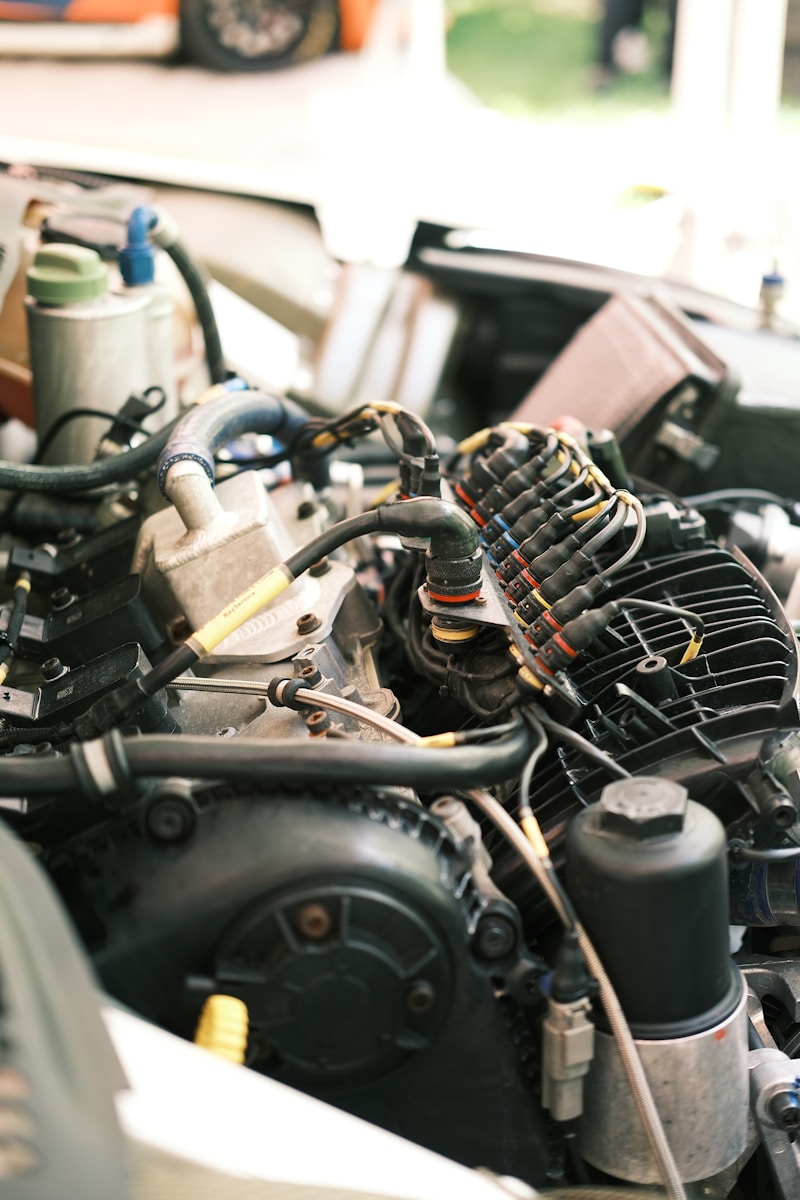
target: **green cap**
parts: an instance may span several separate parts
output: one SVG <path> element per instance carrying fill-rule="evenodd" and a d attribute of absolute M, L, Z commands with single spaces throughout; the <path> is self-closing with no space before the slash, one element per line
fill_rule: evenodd
<path fill-rule="evenodd" d="M 89 248 L 71 244 L 54 244 L 39 249 L 27 274 L 28 293 L 37 301 L 47 304 L 67 304 L 99 297 L 106 293 L 108 271 L 97 252 Z"/>

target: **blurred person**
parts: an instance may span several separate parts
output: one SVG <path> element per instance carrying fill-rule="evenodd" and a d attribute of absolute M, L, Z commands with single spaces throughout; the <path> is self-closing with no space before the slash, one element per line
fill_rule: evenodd
<path fill-rule="evenodd" d="M 603 0 L 599 32 L 598 54 L 595 78 L 596 86 L 608 86 L 618 74 L 641 74 L 650 66 L 651 51 L 643 26 L 645 0 Z M 674 50 L 675 32 L 678 0 L 666 0 L 668 27 L 661 62 L 663 75 L 668 81 L 671 76 Z"/>

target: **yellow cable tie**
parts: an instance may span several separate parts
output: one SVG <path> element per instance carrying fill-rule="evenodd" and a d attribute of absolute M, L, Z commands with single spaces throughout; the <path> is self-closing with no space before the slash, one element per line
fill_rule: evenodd
<path fill-rule="evenodd" d="M 289 587 L 294 581 L 295 577 L 285 564 L 280 564 L 241 593 L 186 640 L 200 655 L 209 653 L 227 637 Z"/>
<path fill-rule="evenodd" d="M 572 519 L 575 523 L 584 521 L 600 513 L 605 508 L 605 502 L 599 502 L 591 507 L 578 513 L 572 515 Z"/>
<path fill-rule="evenodd" d="M 684 665 L 694 660 L 697 656 L 703 644 L 704 636 L 694 633 L 682 657 L 679 665 Z"/>
<path fill-rule="evenodd" d="M 31 593 L 31 580 L 26 576 L 21 576 L 16 581 L 14 585 L 14 589 L 20 588 L 24 589 L 27 593 Z"/>
<path fill-rule="evenodd" d="M 8 659 L 4 664 L 0 664 L 0 686 L 4 683 L 10 671 L 12 659 Z"/>
<path fill-rule="evenodd" d="M 492 431 L 490 427 L 486 427 L 463 440 L 457 446 L 457 452 L 461 455 L 471 454 L 482 448 L 487 443 Z"/>
<path fill-rule="evenodd" d="M 233 1063 L 244 1064 L 249 1030 L 249 1016 L 247 1006 L 238 998 L 222 994 L 215 994 L 207 998 L 203 1006 L 194 1037 L 195 1044 Z"/>
<path fill-rule="evenodd" d="M 545 860 L 550 858 L 549 848 L 543 835 L 538 821 L 534 815 L 530 814 L 521 818 L 520 823 L 522 829 L 533 848 L 538 858 Z"/>
<path fill-rule="evenodd" d="M 594 480 L 600 487 L 609 492 L 614 492 L 613 486 L 604 472 L 598 467 L 596 463 L 591 462 L 589 466 L 588 471 L 590 478 Z"/>

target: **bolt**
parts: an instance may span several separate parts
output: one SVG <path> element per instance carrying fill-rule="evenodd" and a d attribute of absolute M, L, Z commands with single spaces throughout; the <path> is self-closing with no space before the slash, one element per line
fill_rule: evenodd
<path fill-rule="evenodd" d="M 313 737 L 326 737 L 333 726 L 331 719 L 330 714 L 324 710 L 317 709 L 310 712 L 305 711 L 302 715 L 309 733 Z"/>
<path fill-rule="evenodd" d="M 58 587 L 51 595 L 50 599 L 53 606 L 56 610 L 60 610 L 69 606 L 75 598 L 74 594 L 66 587 Z"/>
<path fill-rule="evenodd" d="M 320 682 L 322 677 L 321 672 L 318 666 L 312 663 L 308 663 L 299 670 L 299 676 L 307 685 L 312 686 Z"/>
<path fill-rule="evenodd" d="M 333 923 L 329 911 L 323 905 L 316 903 L 310 903 L 303 906 L 296 915 L 295 922 L 296 929 L 303 937 L 316 941 L 320 941 L 327 937 L 331 931 Z"/>
<path fill-rule="evenodd" d="M 68 527 L 57 532 L 56 539 L 59 546 L 66 546 L 71 545 L 79 540 L 79 536 L 77 530 L 73 527 Z"/>
<path fill-rule="evenodd" d="M 417 1015 L 427 1013 L 432 1007 L 436 998 L 434 986 L 426 980 L 417 980 L 412 983 L 406 996 L 405 1005 L 409 1012 Z"/>
<path fill-rule="evenodd" d="M 227 727 L 222 727 L 216 731 L 216 736 L 223 738 L 232 738 L 238 735 L 238 729 L 232 725 Z"/>
<path fill-rule="evenodd" d="M 153 802 L 146 815 L 145 822 L 147 831 L 155 840 L 168 844 L 175 844 L 185 841 L 193 832 L 196 821 L 195 813 L 190 803 L 180 797 L 167 797 Z"/>
<path fill-rule="evenodd" d="M 64 665 L 59 658 L 54 656 L 44 661 L 41 665 L 41 674 L 46 681 L 54 681 L 67 673 L 68 669 Z"/>
<path fill-rule="evenodd" d="M 800 1100 L 796 1089 L 783 1090 L 775 1094 L 768 1103 L 769 1114 L 774 1123 L 792 1136 L 800 1130 Z"/>
<path fill-rule="evenodd" d="M 319 628 L 322 623 L 319 617 L 313 612 L 303 614 L 297 618 L 296 625 L 298 633 L 303 634 L 307 634 Z"/>
<path fill-rule="evenodd" d="M 479 922 L 475 937 L 475 951 L 482 958 L 490 960 L 496 960 L 504 958 L 513 950 L 516 943 L 516 931 L 511 921 L 499 914 L 483 917 Z"/>
<path fill-rule="evenodd" d="M 310 566 L 308 570 L 308 574 L 313 577 L 322 577 L 330 571 L 330 563 L 327 557 L 324 557 Z"/>

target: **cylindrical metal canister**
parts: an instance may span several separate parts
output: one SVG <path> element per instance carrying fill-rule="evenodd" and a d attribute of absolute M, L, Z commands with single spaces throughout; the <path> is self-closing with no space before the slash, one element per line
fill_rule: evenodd
<path fill-rule="evenodd" d="M 734 1163 L 747 1144 L 748 1113 L 740 1098 L 748 1093 L 747 1020 L 742 979 L 730 959 L 726 834 L 713 812 L 690 800 L 683 786 L 661 778 L 634 777 L 607 785 L 598 803 L 579 815 L 570 828 L 567 845 L 567 879 L 572 900 L 605 966 L 630 1025 L 678 1168 L 685 1182 L 706 1179 Z M 617 1047 L 599 1011 L 595 1056 L 586 1081 L 579 1142 L 582 1155 L 593 1165 L 616 1177 L 643 1184 L 661 1179 Z"/>
<path fill-rule="evenodd" d="M 54 245 L 41 248 L 28 272 L 28 297 L 26 301 L 36 425 L 41 440 L 55 421 L 75 408 L 86 407 L 116 414 L 131 393 L 140 393 L 153 384 L 149 340 L 150 327 L 149 294 L 117 296 L 107 291 L 107 271 L 97 252 L 74 245 Z M 52 463 L 80 463 L 92 460 L 98 442 L 108 430 L 110 421 L 81 417 L 69 422 L 58 436 L 45 460 Z"/>

